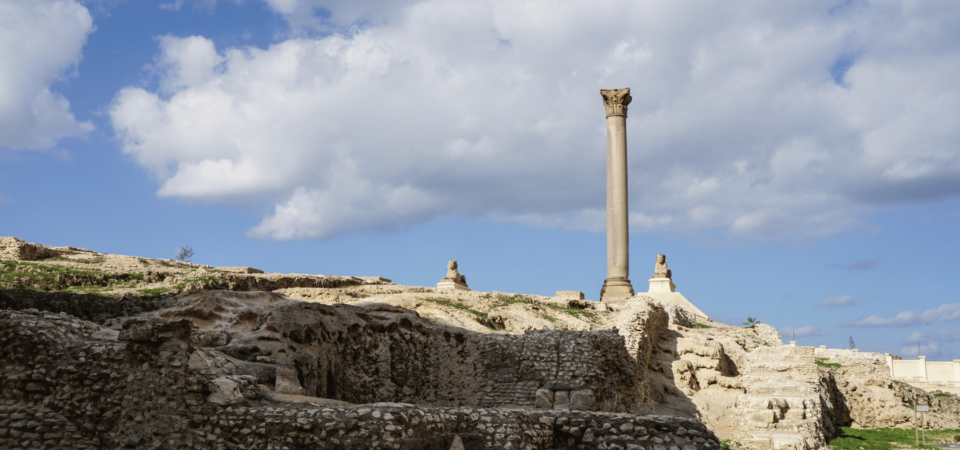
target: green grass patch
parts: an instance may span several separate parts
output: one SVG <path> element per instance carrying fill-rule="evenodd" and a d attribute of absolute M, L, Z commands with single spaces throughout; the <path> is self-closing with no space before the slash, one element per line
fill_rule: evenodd
<path fill-rule="evenodd" d="M 490 308 L 495 308 L 507 306 L 517 303 L 532 304 L 534 303 L 529 300 L 525 299 L 521 297 L 509 296 L 498 293 L 496 296 L 496 301 Z"/>
<path fill-rule="evenodd" d="M 826 362 L 828 358 L 816 358 L 816 364 L 821 367 L 828 368 L 838 368 L 842 367 L 841 364 L 837 363 L 830 363 Z"/>
<path fill-rule="evenodd" d="M 575 317 L 583 319 L 591 319 L 597 316 L 597 312 L 580 309 L 559 306 L 557 305 L 552 305 L 548 304 L 547 307 L 553 310 L 563 312 Z"/>
<path fill-rule="evenodd" d="M 39 291 L 63 291 L 86 292 L 135 287 L 137 283 L 144 280 L 144 275 L 139 273 L 105 273 L 98 269 L 90 268 L 80 268 L 29 262 L 11 261 L 0 261 L 0 289 L 21 289 Z"/>
<path fill-rule="evenodd" d="M 468 306 L 458 302 L 453 302 L 445 299 L 433 298 L 424 298 L 423 300 L 442 305 L 466 311 L 471 313 L 485 320 L 488 316 L 488 313 L 481 312 L 470 308 Z"/>
<path fill-rule="evenodd" d="M 938 398 L 949 398 L 954 397 L 952 394 L 946 393 L 937 393 L 933 395 Z"/>
<path fill-rule="evenodd" d="M 841 427 L 841 434 L 830 441 L 827 446 L 833 450 L 892 450 L 907 447 L 912 448 L 937 449 L 938 447 L 919 445 L 915 445 L 916 439 L 914 429 L 881 428 L 873 429 L 854 429 L 846 427 Z M 960 430 L 925 430 L 926 443 L 953 443 L 956 436 Z"/>
<path fill-rule="evenodd" d="M 705 329 L 714 328 L 711 326 L 696 322 L 695 321 L 692 325 L 693 328 Z"/>
<path fill-rule="evenodd" d="M 729 440 L 722 440 L 720 443 L 723 449 L 726 450 L 732 450 L 736 448 L 743 447 L 741 446 L 743 445 L 738 442 Z"/>
<path fill-rule="evenodd" d="M 146 289 L 143 289 L 136 291 L 142 295 L 147 296 L 159 295 L 163 294 L 167 292 L 167 288 L 150 288 Z"/>
<path fill-rule="evenodd" d="M 551 322 L 556 322 L 557 320 L 557 319 L 551 316 L 544 314 L 545 315 L 540 316 L 547 320 Z"/>

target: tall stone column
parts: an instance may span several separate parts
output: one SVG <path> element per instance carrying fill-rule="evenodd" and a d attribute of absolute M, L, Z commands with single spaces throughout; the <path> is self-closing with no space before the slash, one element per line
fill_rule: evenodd
<path fill-rule="evenodd" d="M 628 106 L 632 99 L 629 88 L 600 90 L 606 110 L 607 130 L 607 277 L 601 291 L 601 300 L 632 297 L 634 293 L 629 277 L 629 241 L 628 218 L 626 118 Z"/>

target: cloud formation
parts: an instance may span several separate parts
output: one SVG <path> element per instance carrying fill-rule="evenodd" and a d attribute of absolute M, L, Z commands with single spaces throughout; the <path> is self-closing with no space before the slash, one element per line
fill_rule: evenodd
<path fill-rule="evenodd" d="M 832 296 L 825 299 L 818 303 L 822 306 L 831 307 L 835 307 L 847 305 L 854 305 L 862 301 L 862 298 L 855 298 L 849 295 L 845 295 L 841 296 Z"/>
<path fill-rule="evenodd" d="M 872 315 L 858 320 L 847 325 L 858 327 L 896 327 L 920 325 L 935 323 L 945 323 L 960 320 L 960 302 L 957 303 L 943 304 L 937 307 L 923 311 L 903 311 L 892 317 L 886 318 L 879 315 Z"/>
<path fill-rule="evenodd" d="M 797 338 L 806 336 L 817 335 L 820 333 L 821 329 L 820 325 L 807 325 L 797 328 L 790 327 L 788 326 L 780 327 L 779 330 L 782 337 L 785 341 L 791 341 L 795 335 Z"/>
<path fill-rule="evenodd" d="M 66 98 L 51 90 L 51 84 L 68 75 L 80 61 L 87 36 L 94 28 L 90 12 L 83 6 L 74 0 L 34 0 L 28 1 L 0 0 L 0 103 L 0 147 L 16 150 L 40 150 L 53 148 L 59 139 L 92 131 L 92 123 L 76 121 Z"/>
<path fill-rule="evenodd" d="M 322 239 L 356 231 L 395 228 L 449 216 L 507 221 L 533 226 L 602 231 L 605 225 L 605 124 L 598 89 L 630 86 L 634 99 L 629 111 L 631 229 L 637 231 L 697 232 L 722 229 L 729 238 L 769 240 L 818 239 L 865 225 L 868 215 L 882 205 L 960 196 L 960 130 L 951 120 L 960 113 L 960 36 L 954 24 L 960 21 L 960 7 L 949 3 L 782 2 L 776 8 L 759 1 L 732 7 L 711 2 L 593 2 L 578 0 L 547 6 L 502 0 L 397 2 L 378 10 L 378 2 L 322 2 L 303 0 L 265 0 L 295 28 L 329 26 L 350 31 L 314 38 L 293 38 L 266 48 L 218 48 L 203 36 L 163 38 L 160 43 L 160 85 L 154 90 L 128 86 L 116 94 L 109 116 L 123 149 L 162 181 L 158 195 L 218 202 L 273 202 L 275 208 L 249 235 L 268 239 Z"/>

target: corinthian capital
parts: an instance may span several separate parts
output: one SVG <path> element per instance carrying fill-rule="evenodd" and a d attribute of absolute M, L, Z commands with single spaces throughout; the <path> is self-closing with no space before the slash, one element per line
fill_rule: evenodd
<path fill-rule="evenodd" d="M 632 99 L 629 88 L 624 88 L 620 89 L 603 89 L 600 91 L 606 110 L 606 115 L 607 117 L 620 115 L 626 117 L 627 113 L 627 107 Z"/>

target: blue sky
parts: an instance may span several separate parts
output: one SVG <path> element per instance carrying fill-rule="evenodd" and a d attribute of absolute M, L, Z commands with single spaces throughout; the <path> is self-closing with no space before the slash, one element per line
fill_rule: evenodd
<path fill-rule="evenodd" d="M 196 263 L 251 266 L 278 272 L 384 276 L 407 285 L 432 285 L 443 275 L 446 260 L 457 258 L 473 289 L 550 295 L 557 290 L 580 290 L 596 300 L 605 275 L 604 198 L 604 120 L 599 88 L 632 87 L 628 122 L 633 287 L 643 292 L 657 253 L 666 253 L 679 291 L 716 319 L 736 324 L 754 316 L 806 344 L 846 347 L 851 336 L 861 349 L 915 356 L 917 341 L 929 359 L 960 359 L 960 299 L 955 292 L 960 221 L 960 86 L 960 7 L 953 2 L 848 1 L 703 3 L 651 2 L 379 1 L 266 0 L 144 1 L 0 1 L 0 56 L 11 63 L 0 69 L 0 233 L 30 241 L 151 257 L 170 257 L 183 244 L 196 249 Z"/>

